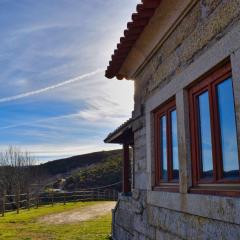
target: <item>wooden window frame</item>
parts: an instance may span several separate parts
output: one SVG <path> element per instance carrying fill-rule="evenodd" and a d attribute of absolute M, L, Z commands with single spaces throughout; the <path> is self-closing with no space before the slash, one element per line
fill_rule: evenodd
<path fill-rule="evenodd" d="M 221 146 L 221 136 L 219 115 L 217 93 L 216 86 L 220 83 L 229 78 L 232 77 L 231 68 L 231 64 L 227 63 L 210 74 L 206 77 L 202 78 L 198 83 L 193 85 L 189 87 L 189 109 L 190 127 L 191 147 L 192 169 L 192 180 L 193 186 L 190 190 L 190 192 L 197 193 L 203 193 L 217 195 L 240 196 L 240 176 L 233 179 L 223 177 L 222 151 Z M 197 97 L 203 92 L 208 91 L 209 97 L 210 118 L 211 130 L 212 145 L 213 165 L 213 177 L 206 179 L 201 178 L 201 165 L 199 143 L 199 129 L 198 110 Z M 238 158 L 240 162 L 239 148 L 238 145 Z M 234 94 L 234 88 L 233 90 L 233 96 Z"/>
<path fill-rule="evenodd" d="M 179 179 L 175 179 L 174 180 L 173 175 L 172 142 L 172 135 L 171 112 L 175 110 L 176 110 L 176 102 L 175 98 L 171 98 L 171 99 L 158 107 L 158 108 L 153 111 L 154 121 L 154 143 L 155 165 L 155 186 L 152 188 L 155 190 L 178 192 L 179 186 Z M 160 148 L 159 148 L 161 140 L 160 139 L 160 120 L 162 116 L 166 116 L 166 120 L 167 140 L 167 172 L 168 178 L 167 180 L 163 180 L 161 176 L 162 168 L 161 160 L 160 158 L 162 149 Z"/>

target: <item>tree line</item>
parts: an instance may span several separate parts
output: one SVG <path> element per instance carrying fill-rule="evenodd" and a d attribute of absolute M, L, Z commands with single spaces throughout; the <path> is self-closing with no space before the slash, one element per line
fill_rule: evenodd
<path fill-rule="evenodd" d="M 11 146 L 6 150 L 0 152 L 0 192 L 1 196 L 5 191 L 5 194 L 15 194 L 18 192 L 30 192 L 36 189 L 41 178 L 40 177 L 41 174 L 36 166 L 36 160 L 30 153 L 26 151 L 22 151 L 16 147 Z"/>

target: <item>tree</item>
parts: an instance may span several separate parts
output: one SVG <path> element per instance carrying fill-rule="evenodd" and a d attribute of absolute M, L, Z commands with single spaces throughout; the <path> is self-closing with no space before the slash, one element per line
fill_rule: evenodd
<path fill-rule="evenodd" d="M 23 152 L 16 147 L 10 146 L 8 149 L 0 153 L 0 189 L 2 193 L 4 190 L 9 194 L 14 194 L 18 191 L 22 192 L 26 192 L 31 190 L 31 184 L 37 179 L 37 175 L 35 164 L 35 160 L 28 151 Z"/>

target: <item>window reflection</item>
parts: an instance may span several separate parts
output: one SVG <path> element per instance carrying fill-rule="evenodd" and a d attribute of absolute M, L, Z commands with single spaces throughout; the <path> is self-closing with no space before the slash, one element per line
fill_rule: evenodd
<path fill-rule="evenodd" d="M 161 152 L 161 157 L 162 171 L 161 175 L 163 180 L 167 180 L 167 137 L 166 120 L 166 116 L 162 116 L 160 120 L 160 128 L 161 144 L 161 148 L 159 149 L 163 150 Z"/>
<path fill-rule="evenodd" d="M 213 166 L 212 151 L 211 132 L 210 117 L 209 100 L 209 96 L 208 92 L 204 92 L 204 93 L 199 96 L 198 95 L 199 113 L 199 128 L 200 134 L 199 138 L 200 142 L 200 153 L 201 163 L 202 173 L 202 177 L 212 177 L 213 175 Z"/>
<path fill-rule="evenodd" d="M 239 166 L 238 151 L 236 129 L 236 123 L 235 114 L 234 101 L 232 83 L 231 77 L 217 85 L 218 102 L 219 114 L 220 127 L 221 137 L 222 157 L 223 167 L 223 171 L 224 177 L 228 177 L 239 176 Z"/>
<path fill-rule="evenodd" d="M 178 148 L 177 131 L 177 115 L 176 110 L 175 110 L 171 112 L 171 118 L 172 134 L 171 132 L 172 138 L 172 155 L 173 173 L 173 177 L 174 179 L 178 179 L 179 177 L 179 165 L 178 152 Z"/>

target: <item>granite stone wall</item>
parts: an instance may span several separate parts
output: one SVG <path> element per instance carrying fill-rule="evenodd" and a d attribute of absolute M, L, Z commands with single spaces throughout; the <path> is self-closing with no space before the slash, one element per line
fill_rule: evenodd
<path fill-rule="evenodd" d="M 135 104 L 133 116 L 136 120 L 133 125 L 134 136 L 135 176 L 135 185 L 131 196 L 119 196 L 119 202 L 113 213 L 113 240 L 155 240 L 191 239 L 198 240 L 240 240 L 240 198 L 192 194 L 188 193 L 188 189 L 191 185 L 191 165 L 189 141 L 188 106 L 187 97 L 184 88 L 199 77 L 225 59 L 230 59 L 232 64 L 238 127 L 238 139 L 240 140 L 240 96 L 240 0 L 199 0 L 171 34 L 167 40 L 162 44 L 150 60 L 142 68 L 135 81 Z M 151 110 L 169 98 L 175 95 L 177 103 L 180 174 L 179 193 L 153 191 L 154 167 L 152 141 L 152 129 Z"/>

